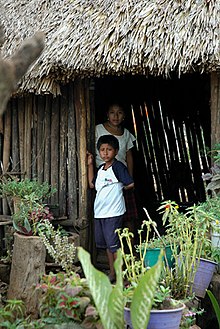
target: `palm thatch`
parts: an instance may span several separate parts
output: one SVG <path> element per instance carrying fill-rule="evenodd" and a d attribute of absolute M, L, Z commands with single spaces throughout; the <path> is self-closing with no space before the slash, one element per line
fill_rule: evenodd
<path fill-rule="evenodd" d="M 20 87 L 22 91 L 33 91 L 37 93 L 49 92 L 59 94 L 59 83 L 65 83 L 77 76 L 87 77 L 92 76 L 133 74 L 156 75 L 168 76 L 174 71 L 180 74 L 193 71 L 208 72 L 219 70 L 220 66 L 220 0 L 95 0 L 0 0 L 1 11 L 0 18 L 7 35 L 7 40 L 4 44 L 2 49 L 4 57 L 10 55 L 24 38 L 33 35 L 38 29 L 46 33 L 46 48 L 38 60 L 30 69 L 21 82 Z"/>

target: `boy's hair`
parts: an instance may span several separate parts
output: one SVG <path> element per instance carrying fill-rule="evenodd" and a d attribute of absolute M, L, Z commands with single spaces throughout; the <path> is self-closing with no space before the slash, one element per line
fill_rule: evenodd
<path fill-rule="evenodd" d="M 104 144 L 108 144 L 112 146 L 115 150 L 119 150 L 119 144 L 118 140 L 115 136 L 111 135 L 104 135 L 100 137 L 97 142 L 97 149 L 100 150 L 101 145 Z"/>

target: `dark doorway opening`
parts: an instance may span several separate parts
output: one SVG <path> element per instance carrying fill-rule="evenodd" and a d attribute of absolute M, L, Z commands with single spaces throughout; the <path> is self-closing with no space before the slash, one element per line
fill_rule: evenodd
<path fill-rule="evenodd" d="M 118 99 L 126 105 L 126 119 L 125 126 L 138 138 L 134 152 L 134 177 L 140 216 L 142 216 L 142 207 L 146 207 L 153 217 L 161 201 L 169 199 L 178 202 L 182 207 L 205 200 L 205 192 L 202 174 L 208 171 L 209 166 L 206 154 L 206 148 L 210 146 L 210 90 L 210 83 L 208 75 L 189 74 L 179 78 L 175 77 L 171 79 L 153 78 L 147 78 L 140 76 L 107 77 L 95 79 L 95 108 L 96 124 L 104 122 L 106 118 L 106 112 L 108 104 Z"/>

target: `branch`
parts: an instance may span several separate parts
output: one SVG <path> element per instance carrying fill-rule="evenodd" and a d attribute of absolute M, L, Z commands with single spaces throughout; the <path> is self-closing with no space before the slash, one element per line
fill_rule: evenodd
<path fill-rule="evenodd" d="M 12 92 L 16 90 L 17 83 L 21 78 L 27 71 L 30 65 L 39 57 L 42 52 L 44 48 L 44 32 L 38 32 L 32 37 L 23 41 L 21 47 L 17 50 L 15 54 L 8 58 L 9 59 L 3 60 L 0 56 L 0 115 L 5 111 L 8 101 L 11 96 Z M 4 38 L 1 26 L 0 28 L 0 45 Z"/>

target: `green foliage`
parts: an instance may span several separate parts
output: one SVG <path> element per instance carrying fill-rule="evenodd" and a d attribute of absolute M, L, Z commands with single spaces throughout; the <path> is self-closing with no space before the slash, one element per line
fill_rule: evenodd
<path fill-rule="evenodd" d="M 139 236 L 139 243 L 136 247 L 137 254 L 134 253 L 132 244 L 133 234 L 128 228 L 124 228 L 121 232 L 121 229 L 115 230 L 118 234 L 120 242 L 122 255 L 125 268 L 123 272 L 123 278 L 130 283 L 135 286 L 137 285 L 141 277 L 146 271 L 146 267 L 144 263 L 145 256 L 148 248 L 149 240 L 150 233 L 152 229 L 156 227 L 156 223 L 150 219 L 148 221 L 144 220 L 142 223 L 141 228 L 138 232 Z M 124 247 L 126 244 L 128 247 L 128 252 L 126 252 Z M 144 229 L 146 229 L 145 237 L 143 238 Z"/>
<path fill-rule="evenodd" d="M 43 275 L 37 289 L 42 292 L 40 299 L 40 319 L 49 324 L 55 324 L 64 322 L 68 323 L 74 321 L 82 324 L 86 328 L 99 328 L 100 319 L 94 306 L 93 299 L 85 279 L 80 278 L 80 276 L 74 272 L 70 273 L 58 272 L 60 273 L 55 274 L 51 272 L 49 275 Z"/>
<path fill-rule="evenodd" d="M 0 193 L 2 197 L 6 197 L 12 201 L 13 205 L 12 209 L 12 213 L 13 225 L 16 231 L 26 235 L 37 235 L 37 223 L 42 222 L 46 219 L 50 220 L 54 218 L 44 203 L 46 198 L 48 198 L 56 192 L 56 189 L 52 187 L 46 182 L 40 183 L 36 180 L 24 179 L 19 180 L 17 179 L 5 179 L 3 178 L 0 184 Z"/>
<path fill-rule="evenodd" d="M 219 327 L 220 329 L 220 307 L 218 302 L 216 298 L 213 293 L 209 290 L 207 290 L 207 293 L 210 299 L 216 315 Z"/>
<path fill-rule="evenodd" d="M 20 201 L 17 212 L 12 215 L 14 229 L 18 232 L 23 234 L 26 235 L 38 235 L 38 227 L 39 223 L 43 224 L 46 220 L 50 220 L 54 219 L 52 215 L 49 210 L 49 208 L 42 204 L 35 202 L 26 202 Z"/>
<path fill-rule="evenodd" d="M 73 242 L 69 242 L 67 232 L 59 227 L 56 230 L 51 223 L 47 219 L 42 222 L 38 222 L 37 229 L 38 234 L 42 239 L 44 244 L 49 254 L 54 260 L 57 264 L 61 265 L 62 269 L 67 273 L 73 271 L 73 262 L 75 258 L 76 252 L 76 248 Z"/>
<path fill-rule="evenodd" d="M 162 266 L 162 252 L 157 264 L 151 268 L 141 277 L 139 282 L 137 286 L 134 290 L 134 292 L 131 303 L 131 317 L 132 325 L 134 329 L 140 329 L 147 328 L 150 316 L 150 311 L 152 307 L 153 302 L 156 290 L 158 286 L 158 282 L 160 278 Z"/>
<path fill-rule="evenodd" d="M 23 301 L 19 300 L 8 300 L 7 299 L 6 304 L 3 308 L 0 308 L 0 322 L 1 328 L 17 328 L 18 325 L 21 324 L 24 319 L 25 315 L 25 309 Z"/>
<path fill-rule="evenodd" d="M 165 201 L 158 209 L 162 215 L 163 224 L 166 228 L 166 233 L 170 239 L 170 243 L 174 259 L 174 269 L 167 269 L 165 278 L 168 286 L 170 286 L 173 298 L 178 299 L 186 298 L 188 295 L 192 295 L 192 286 L 199 261 L 201 257 L 210 257 L 211 253 L 211 241 L 206 237 L 208 236 L 211 224 L 210 219 L 206 212 L 198 206 L 188 207 L 185 213 L 179 212 L 179 207 L 174 201 Z"/>
<path fill-rule="evenodd" d="M 90 255 L 84 249 L 80 247 L 78 252 L 78 256 L 83 268 L 92 295 L 103 325 L 105 329 L 120 329 L 124 328 L 124 308 L 126 300 L 123 296 L 122 271 L 121 273 L 122 261 L 122 255 L 119 249 L 117 253 L 117 258 L 115 262 L 116 278 L 117 278 L 115 288 L 111 285 L 106 275 L 94 268 L 94 267 L 91 263 Z M 134 329 L 141 329 L 146 328 L 148 323 L 154 295 L 161 272 L 162 264 L 161 256 L 157 264 L 139 278 L 138 284 L 133 291 L 133 295 L 131 301 L 131 314 L 132 324 Z"/>
<path fill-rule="evenodd" d="M 170 288 L 168 287 L 166 287 L 160 283 L 156 291 L 153 302 L 153 307 L 157 309 L 163 309 L 163 303 L 168 299 L 170 299 L 171 293 Z"/>
<path fill-rule="evenodd" d="M 27 178 L 25 179 L 20 179 L 22 180 L 14 179 L 3 179 L 1 183 L 0 184 L 0 193 L 1 197 L 16 197 L 20 199 L 36 201 L 43 201 L 44 198 L 48 198 L 56 192 L 56 189 L 52 187 L 46 182 L 40 183 L 36 180 L 31 180 Z"/>

